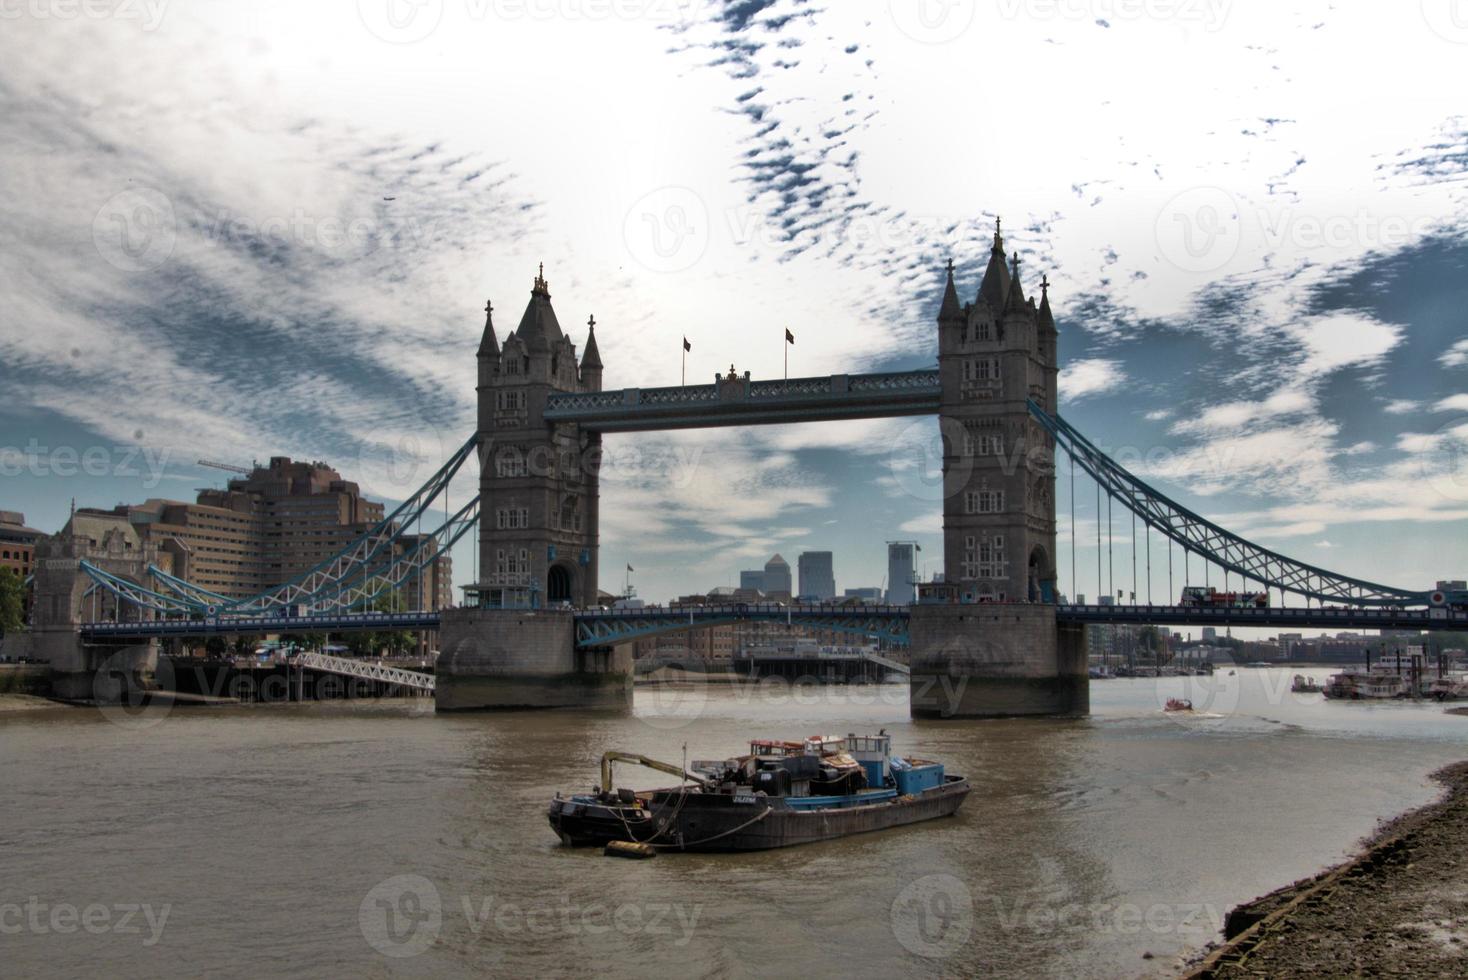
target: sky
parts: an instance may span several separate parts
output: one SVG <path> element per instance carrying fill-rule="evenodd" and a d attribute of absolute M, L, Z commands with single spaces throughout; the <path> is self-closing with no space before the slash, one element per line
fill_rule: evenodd
<path fill-rule="evenodd" d="M 1459 1 L 1046 0 L 708 3 L 677 0 L 334 0 L 318 3 L 205 0 L 0 0 L 0 505 L 50 532 L 71 507 L 185 498 L 229 478 L 198 459 L 245 465 L 277 454 L 329 462 L 379 500 L 402 500 L 473 432 L 475 352 L 488 299 L 511 329 L 542 261 L 560 321 L 579 345 L 594 314 L 607 387 L 678 384 L 685 335 L 690 382 L 729 368 L 780 377 L 789 327 L 791 376 L 932 367 L 944 263 L 954 260 L 962 298 L 972 300 L 999 216 L 1030 293 L 1046 273 L 1060 329 L 1061 415 L 1171 497 L 1265 546 L 1342 573 L 1415 590 L 1468 573 L 1468 6 Z M 924 577 L 941 570 L 941 507 L 920 465 L 937 423 L 899 420 L 610 436 L 601 493 L 603 589 L 621 590 L 624 566 L 649 600 L 730 584 L 775 553 L 833 550 L 838 589 L 884 585 L 886 540 L 919 541 Z M 1117 515 L 1110 570 L 1098 578 L 1094 487 L 1081 481 L 1074 508 L 1060 481 L 1060 588 L 1071 595 L 1133 589 L 1129 526 Z M 1185 584 L 1156 538 L 1138 557 L 1137 593 L 1161 598 Z M 454 554 L 459 585 L 473 578 L 468 540 Z M 450 501 L 472 496 L 477 475 L 466 471 Z"/>

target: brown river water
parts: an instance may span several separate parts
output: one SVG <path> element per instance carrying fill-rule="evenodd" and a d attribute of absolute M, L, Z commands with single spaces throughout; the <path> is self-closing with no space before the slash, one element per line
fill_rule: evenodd
<path fill-rule="evenodd" d="M 693 690 L 639 688 L 632 716 L 555 712 L 435 716 L 428 701 L 375 701 L 119 712 L 61 708 L 0 714 L 0 976 L 597 976 L 747 977 L 936 975 L 1097 976 L 1171 975 L 1180 957 L 1215 937 L 1227 908 L 1341 859 L 1379 821 L 1435 797 L 1429 771 L 1468 756 L 1468 717 L 1445 716 L 1438 704 L 1340 704 L 1287 692 L 1290 671 L 1241 669 L 1233 677 L 1092 682 L 1093 716 L 1077 721 L 911 722 L 904 686 Z M 899 752 L 937 759 L 975 784 L 957 817 L 876 834 L 754 855 L 666 855 L 638 863 L 562 847 L 547 825 L 544 808 L 552 793 L 590 788 L 601 752 L 614 747 L 671 760 L 730 756 L 750 738 L 875 731 L 883 726 Z M 1201 710 L 1184 719 L 1159 710 L 1168 696 L 1189 696 Z M 627 770 L 619 783 L 645 787 L 667 783 L 656 772 Z"/>

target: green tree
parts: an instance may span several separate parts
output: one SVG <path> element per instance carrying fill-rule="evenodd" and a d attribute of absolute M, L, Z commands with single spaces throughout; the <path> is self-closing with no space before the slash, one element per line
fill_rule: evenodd
<path fill-rule="evenodd" d="M 0 636 L 13 632 L 18 632 L 24 628 L 24 579 L 13 569 L 0 567 Z"/>

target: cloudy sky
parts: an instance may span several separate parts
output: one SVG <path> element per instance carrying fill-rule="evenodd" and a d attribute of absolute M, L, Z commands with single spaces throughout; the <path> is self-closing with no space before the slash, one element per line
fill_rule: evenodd
<path fill-rule="evenodd" d="M 0 467 L 0 506 L 54 531 L 69 507 L 191 495 L 228 477 L 195 464 L 202 457 L 242 464 L 280 454 L 327 460 L 381 499 L 401 499 L 472 431 L 474 355 L 488 298 L 512 328 L 543 260 L 559 318 L 579 343 L 594 313 L 609 387 L 677 384 L 681 337 L 691 339 L 690 381 L 729 367 L 778 377 L 789 326 L 792 375 L 930 367 L 944 260 L 954 259 L 965 300 L 975 293 L 996 215 L 1021 256 L 1028 289 L 1046 271 L 1061 330 L 1062 414 L 1166 492 L 1262 544 L 1345 573 L 1416 589 L 1468 569 L 1468 5 L 1456 0 L 1345 3 L 1224 0 L 925 0 L 860 3 L 645 0 L 96 0 L 0 1 Z M 883 585 L 886 539 L 914 538 L 939 572 L 940 509 L 918 465 L 934 423 L 896 420 L 614 438 L 603 491 L 602 568 L 635 565 L 638 590 L 651 599 L 729 583 L 776 551 L 834 550 L 838 588 Z M 1070 506 L 1062 480 L 1061 588 L 1096 594 L 1095 491 L 1076 494 L 1077 580 L 1071 582 Z M 1119 515 L 1114 588 L 1131 589 L 1128 527 Z M 1166 551 L 1154 541 L 1154 596 L 1162 598 Z M 471 578 L 467 542 L 456 556 L 460 584 Z"/>

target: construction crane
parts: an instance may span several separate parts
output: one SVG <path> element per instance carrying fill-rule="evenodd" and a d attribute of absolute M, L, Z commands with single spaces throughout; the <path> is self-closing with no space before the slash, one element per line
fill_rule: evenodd
<path fill-rule="evenodd" d="M 252 471 L 245 468 L 219 462 L 203 459 L 198 459 L 197 464 L 203 466 L 226 471 L 232 472 L 243 475 L 249 475 Z"/>

